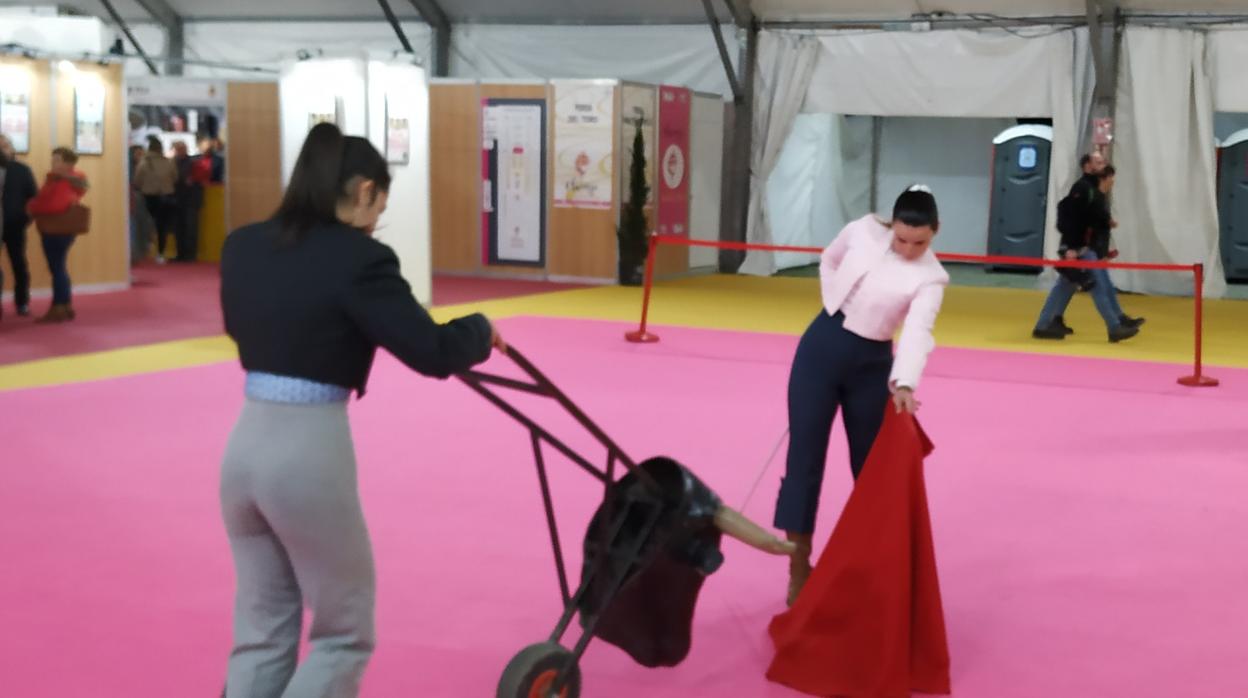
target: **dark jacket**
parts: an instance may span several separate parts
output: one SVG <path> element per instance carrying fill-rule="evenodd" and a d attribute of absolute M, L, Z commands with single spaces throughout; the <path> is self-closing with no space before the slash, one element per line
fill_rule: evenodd
<path fill-rule="evenodd" d="M 11 161 L 4 165 L 5 171 L 4 183 L 0 201 L 3 212 L 3 228 L 5 232 L 25 230 L 29 226 L 31 219 L 27 212 L 27 204 L 38 194 L 38 187 L 32 172 L 28 166 L 18 161 Z"/>
<path fill-rule="evenodd" d="M 1061 235 L 1061 248 L 1079 250 L 1087 246 L 1097 253 L 1099 257 L 1104 258 L 1108 256 L 1111 217 L 1108 198 L 1099 188 L 1099 178 L 1095 175 L 1085 175 L 1072 186 L 1066 198 L 1059 204 L 1058 219 L 1058 228 Z"/>
<path fill-rule="evenodd" d="M 428 376 L 444 378 L 484 361 L 491 352 L 489 321 L 479 314 L 438 325 L 415 299 L 400 272 L 398 259 L 389 247 L 342 223 L 314 228 L 298 243 L 282 242 L 278 223 L 270 221 L 244 227 L 227 236 L 221 260 L 221 299 L 226 331 L 237 344 L 244 369 L 302 378 L 354 389 L 363 396 L 377 346 L 384 347 L 409 367 Z"/>

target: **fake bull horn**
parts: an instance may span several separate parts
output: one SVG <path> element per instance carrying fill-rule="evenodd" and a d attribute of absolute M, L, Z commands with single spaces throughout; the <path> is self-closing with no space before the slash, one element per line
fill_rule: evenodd
<path fill-rule="evenodd" d="M 714 522 L 717 528 L 724 534 L 761 551 L 776 555 L 792 555 L 797 551 L 794 543 L 782 540 L 769 532 L 739 512 L 726 506 L 721 506 L 717 511 L 714 517 Z"/>

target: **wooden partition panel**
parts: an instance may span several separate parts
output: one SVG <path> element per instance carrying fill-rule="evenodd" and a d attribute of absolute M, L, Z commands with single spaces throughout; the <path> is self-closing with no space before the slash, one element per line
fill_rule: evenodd
<path fill-rule="evenodd" d="M 618 278 L 618 244 L 616 234 L 619 204 L 618 186 L 612 187 L 612 206 L 608 209 L 555 208 L 553 202 L 556 186 L 554 162 L 558 155 L 558 144 L 555 138 L 554 87 L 550 85 L 547 89 L 550 112 L 548 119 L 549 173 L 550 210 L 548 232 L 548 249 L 549 271 L 552 276 L 584 280 L 614 280 Z M 620 154 L 619 126 L 613 125 L 613 160 Z M 618 122 L 620 109 L 619 87 L 615 87 L 615 121 Z M 614 163 L 610 170 L 615 172 Z"/>
<path fill-rule="evenodd" d="M 549 126 L 553 120 L 553 106 L 548 95 L 548 86 L 540 84 L 480 84 L 475 109 L 477 129 L 474 133 L 475 145 L 473 161 L 475 165 L 473 177 L 477 184 L 478 195 L 476 199 L 477 222 L 474 228 L 477 256 L 476 262 L 483 271 L 498 274 L 545 277 L 555 272 L 553 262 L 558 250 L 553 232 L 554 228 L 554 218 L 549 187 L 546 202 L 546 235 L 547 265 L 545 269 L 525 266 L 493 265 L 481 265 L 480 238 L 480 183 L 481 137 L 480 133 L 481 101 L 488 99 L 546 99 L 546 115 L 548 128 L 547 149 L 547 173 L 549 182 L 551 166 L 550 155 L 553 151 L 553 143 L 549 136 Z"/>
<path fill-rule="evenodd" d="M 229 83 L 227 87 L 227 108 L 226 123 L 229 136 L 226 142 L 226 232 L 247 224 L 268 218 L 274 213 L 282 197 L 281 169 L 280 103 L 277 83 Z M 219 258 L 219 246 L 217 253 L 213 258 Z"/>
<path fill-rule="evenodd" d="M 90 188 L 82 203 L 91 208 L 91 231 L 76 240 L 69 257 L 69 272 L 76 286 L 127 286 L 129 282 L 129 188 L 127 174 L 127 124 L 121 66 L 79 62 L 73 72 L 52 67 L 55 99 L 55 138 L 52 146 L 75 147 L 75 88 L 77 84 L 98 80 L 105 90 L 103 153 L 99 155 L 80 154 L 77 168 L 87 176 Z M 37 234 L 32 225 L 28 259 L 31 263 L 34 288 L 47 289 L 50 285 Z M 48 117 L 45 109 L 32 109 L 32 119 Z M 45 167 L 34 172 L 41 182 L 47 171 Z"/>
<path fill-rule="evenodd" d="M 434 272 L 476 272 L 480 266 L 479 240 L 481 223 L 480 218 L 480 101 L 477 84 L 431 84 L 430 90 L 430 171 L 432 268 Z"/>

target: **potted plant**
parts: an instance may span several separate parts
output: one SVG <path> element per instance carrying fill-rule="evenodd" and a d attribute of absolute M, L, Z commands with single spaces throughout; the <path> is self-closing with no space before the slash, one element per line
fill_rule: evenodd
<path fill-rule="evenodd" d="M 622 207 L 617 234 L 619 245 L 619 280 L 622 285 L 636 286 L 643 283 L 645 266 L 649 243 L 648 226 L 645 214 L 645 206 L 649 191 L 646 179 L 646 163 L 644 138 L 639 117 L 633 142 L 629 182 L 629 200 Z"/>

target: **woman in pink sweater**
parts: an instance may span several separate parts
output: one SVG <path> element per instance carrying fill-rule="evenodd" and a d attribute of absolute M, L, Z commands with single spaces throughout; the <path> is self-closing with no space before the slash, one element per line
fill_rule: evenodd
<path fill-rule="evenodd" d="M 74 151 L 65 147 L 59 147 L 52 152 L 52 168 L 38 194 L 28 205 L 28 212 L 37 222 L 40 217 L 64 214 L 83 197 L 88 187 L 86 175 L 74 168 L 79 158 Z M 72 286 L 67 267 L 69 250 L 75 239 L 75 234 L 41 234 L 42 245 L 53 282 L 53 300 L 51 308 L 38 322 L 48 323 L 72 320 L 76 317 L 71 305 Z"/>
<path fill-rule="evenodd" d="M 810 551 L 831 428 L 839 408 L 848 434 L 851 470 L 856 479 L 878 433 L 890 398 L 898 411 L 914 412 L 918 406 L 915 395 L 927 357 L 934 345 L 932 331 L 949 278 L 930 246 L 940 224 L 935 198 L 925 186 L 915 186 L 902 193 L 895 202 L 891 222 L 870 214 L 847 225 L 821 256 L 822 309 L 802 336 L 793 363 L 788 389 L 790 437 L 786 469 L 778 497 L 775 526 L 783 530 L 798 549 L 791 562 L 788 602 L 793 603 L 810 573 Z M 901 332 L 895 358 L 891 339 L 900 327 Z"/>

